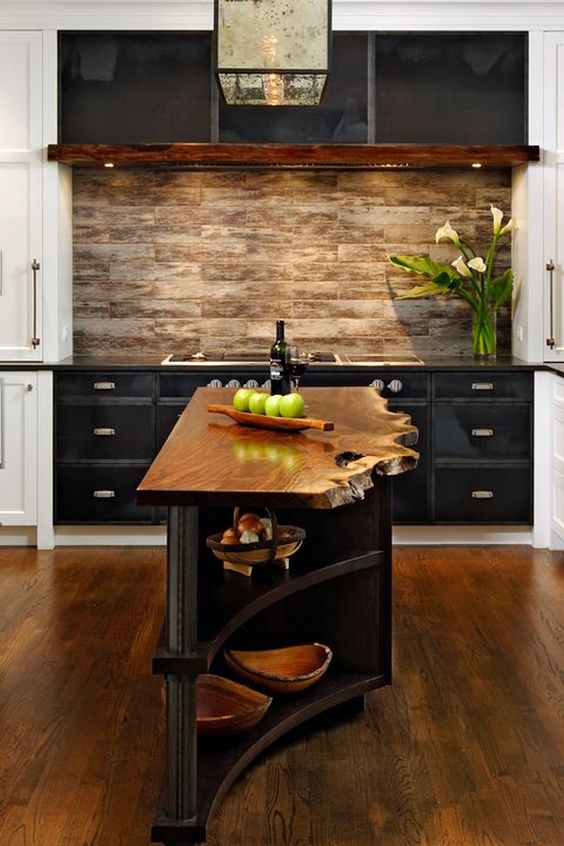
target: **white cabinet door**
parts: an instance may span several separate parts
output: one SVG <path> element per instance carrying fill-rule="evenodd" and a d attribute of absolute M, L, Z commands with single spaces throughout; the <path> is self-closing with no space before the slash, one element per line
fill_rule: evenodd
<path fill-rule="evenodd" d="M 42 102 L 42 34 L 37 32 L 0 31 L 0 360 L 41 360 L 42 314 Z M 34 273 L 34 260 L 39 266 Z"/>
<path fill-rule="evenodd" d="M 5 525 L 35 525 L 37 517 L 37 376 L 36 372 L 18 371 L 0 371 L 0 524 Z"/>

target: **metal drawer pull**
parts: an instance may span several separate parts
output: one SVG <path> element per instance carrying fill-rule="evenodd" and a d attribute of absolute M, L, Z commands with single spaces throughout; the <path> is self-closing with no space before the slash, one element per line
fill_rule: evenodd
<path fill-rule="evenodd" d="M 98 436 L 115 436 L 115 428 L 93 428 L 93 435 Z"/>
<path fill-rule="evenodd" d="M 552 258 L 544 265 L 549 274 L 549 336 L 546 340 L 546 344 L 551 350 L 556 346 L 556 342 L 554 334 L 554 276 L 555 264 Z"/>
<path fill-rule="evenodd" d="M 495 497 L 493 491 L 481 490 L 472 491 L 472 498 L 477 499 L 491 499 Z"/>
<path fill-rule="evenodd" d="M 493 390 L 495 385 L 491 382 L 473 382 L 472 385 L 472 390 L 479 391 Z"/>
<path fill-rule="evenodd" d="M 95 490 L 93 493 L 93 497 L 96 498 L 107 499 L 115 497 L 115 491 L 111 490 Z"/>
<path fill-rule="evenodd" d="M 471 432 L 472 436 L 477 437 L 492 437 L 494 434 L 494 430 L 490 428 L 474 428 Z"/>
<path fill-rule="evenodd" d="M 115 390 L 116 386 L 114 382 L 96 382 L 92 384 L 94 390 Z"/>

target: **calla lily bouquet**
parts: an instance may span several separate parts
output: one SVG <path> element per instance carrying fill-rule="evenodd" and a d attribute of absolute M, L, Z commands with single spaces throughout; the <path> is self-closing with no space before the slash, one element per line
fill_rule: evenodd
<path fill-rule="evenodd" d="M 510 299 L 513 285 L 513 274 L 511 268 L 496 276 L 495 265 L 500 240 L 515 229 L 513 218 L 503 224 L 504 213 L 491 204 L 491 212 L 493 219 L 493 237 L 484 257 L 480 256 L 469 243 L 463 240 L 448 220 L 435 234 L 436 243 L 448 240 L 460 250 L 460 255 L 450 264 L 434 261 L 428 257 L 415 257 L 400 255 L 389 256 L 390 263 L 404 270 L 426 278 L 428 282 L 416 286 L 396 299 L 409 299 L 448 294 L 460 297 L 469 305 L 473 313 L 473 332 L 472 337 L 474 354 L 482 356 L 496 355 L 496 314 L 499 308 Z"/>

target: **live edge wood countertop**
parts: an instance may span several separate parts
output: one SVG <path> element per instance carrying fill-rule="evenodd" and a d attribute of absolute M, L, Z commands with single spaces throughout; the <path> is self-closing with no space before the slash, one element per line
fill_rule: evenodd
<path fill-rule="evenodd" d="M 386 402 L 372 388 L 304 388 L 308 416 L 334 421 L 334 431 L 326 432 L 311 430 L 289 433 L 258 429 L 239 425 L 223 415 L 208 413 L 207 408 L 211 403 L 227 404 L 231 402 L 233 389 L 200 388 L 196 392 L 137 490 L 137 502 L 141 504 L 184 506 L 210 504 L 233 505 L 269 505 L 277 507 L 332 508 L 350 503 L 364 496 L 362 492 L 372 486 L 372 472 L 382 475 L 395 475 L 416 467 L 418 454 L 410 447 L 417 443 L 417 429 L 411 425 L 409 415 L 388 411 Z"/>

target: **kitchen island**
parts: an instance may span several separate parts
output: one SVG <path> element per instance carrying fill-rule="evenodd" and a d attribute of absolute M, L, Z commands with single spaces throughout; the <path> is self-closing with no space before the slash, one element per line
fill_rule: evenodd
<path fill-rule="evenodd" d="M 391 682 L 391 542 L 390 477 L 416 467 L 417 432 L 405 414 L 389 412 L 385 401 L 371 388 L 313 388 L 303 391 L 310 417 L 334 421 L 334 431 L 279 432 L 242 426 L 219 414 L 208 414 L 208 405 L 230 402 L 232 390 L 198 389 L 138 488 L 138 503 L 168 507 L 167 580 L 167 610 L 164 628 L 154 659 L 154 671 L 166 676 L 167 774 L 160 811 L 152 830 L 153 841 L 174 844 L 206 840 L 206 823 L 213 808 L 245 766 L 274 741 L 298 725 Z M 264 649 L 317 641 L 328 644 L 334 653 L 330 671 L 314 686 L 295 697 L 276 697 L 266 717 L 246 735 L 198 743 L 196 732 L 196 676 L 209 670 L 224 676 L 223 648 Z M 230 526 L 232 508 L 275 509 L 280 523 L 303 526 L 307 538 L 286 571 L 273 566 L 255 567 L 251 578 L 225 571 L 206 547 L 206 537 Z"/>

